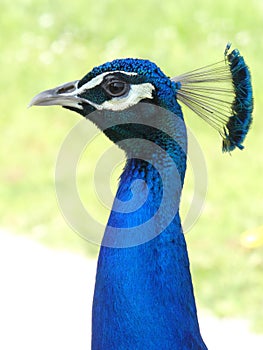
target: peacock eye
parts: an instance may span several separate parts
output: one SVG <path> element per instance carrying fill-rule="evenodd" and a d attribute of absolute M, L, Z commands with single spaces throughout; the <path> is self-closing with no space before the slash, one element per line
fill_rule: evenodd
<path fill-rule="evenodd" d="M 128 92 L 130 87 L 129 84 L 119 80 L 116 80 L 108 82 L 104 86 L 105 91 L 111 96 L 114 97 L 119 97 L 124 95 Z"/>

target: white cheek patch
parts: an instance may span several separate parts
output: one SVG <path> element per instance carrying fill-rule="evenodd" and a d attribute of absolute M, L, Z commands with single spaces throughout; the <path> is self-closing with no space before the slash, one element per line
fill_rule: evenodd
<path fill-rule="evenodd" d="M 87 102 L 94 107 L 99 110 L 104 110 L 121 111 L 130 107 L 136 104 L 140 101 L 147 98 L 149 99 L 153 99 L 153 95 L 152 93 L 154 90 L 154 86 L 150 83 L 145 83 L 141 84 L 131 85 L 130 91 L 129 92 L 126 96 L 122 97 L 117 97 L 113 98 L 110 100 L 105 101 L 101 104 L 96 104 L 90 101 Z"/>

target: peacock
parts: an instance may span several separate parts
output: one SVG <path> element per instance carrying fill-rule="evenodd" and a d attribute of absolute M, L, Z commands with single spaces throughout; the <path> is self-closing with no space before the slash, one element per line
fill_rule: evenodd
<path fill-rule="evenodd" d="M 42 92 L 34 97 L 30 104 L 39 106 L 60 105 L 81 115 L 94 123 L 108 138 L 125 152 L 126 161 L 103 238 L 98 259 L 92 314 L 92 350 L 154 350 L 165 349 L 188 350 L 202 350 L 207 349 L 200 333 L 186 243 L 182 228 L 179 212 L 180 198 L 185 176 L 187 155 L 187 134 L 182 111 L 179 101 L 185 104 L 217 130 L 223 139 L 223 152 L 230 152 L 237 148 L 242 149 L 244 140 L 252 122 L 253 99 L 250 72 L 243 58 L 237 49 L 230 52 L 230 44 L 227 44 L 223 58 L 218 62 L 173 78 L 168 78 L 157 65 L 149 60 L 130 58 L 114 60 L 95 67 L 81 79 Z"/>

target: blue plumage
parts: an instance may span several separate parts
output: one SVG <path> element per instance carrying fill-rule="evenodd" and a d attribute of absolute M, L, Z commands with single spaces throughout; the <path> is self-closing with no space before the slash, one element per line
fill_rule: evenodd
<path fill-rule="evenodd" d="M 99 258 L 93 306 L 93 332 L 92 349 L 206 349 L 200 334 L 197 318 L 186 246 L 178 212 L 170 223 L 161 233 L 154 238 L 136 246 L 124 248 L 101 247 Z M 127 215 L 125 219 L 120 220 L 121 216 L 118 212 L 118 205 L 114 205 L 105 233 L 104 239 L 106 244 L 116 245 L 116 237 L 109 227 L 119 225 L 133 227 L 142 223 L 155 213 L 161 200 L 162 188 L 158 174 L 149 165 L 143 177 L 149 189 L 148 200 L 132 218 Z M 139 160 L 131 160 L 127 165 L 121 179 L 117 195 L 118 199 L 125 200 L 134 181 L 141 177 L 141 167 L 145 165 Z M 131 243 L 133 237 L 129 237 L 128 243 L 125 239 L 127 246 Z M 169 215 L 169 206 L 164 213 Z M 120 236 L 117 244 L 123 241 Z M 146 236 L 152 232 L 144 232 Z M 152 224 L 152 231 L 156 226 Z"/>
<path fill-rule="evenodd" d="M 125 151 L 127 159 L 103 239 L 99 255 L 92 315 L 92 350 L 163 349 L 192 350 L 207 350 L 200 334 L 186 245 L 182 229 L 178 208 L 186 170 L 187 136 L 182 111 L 177 99 L 185 103 L 220 132 L 223 139 L 223 149 L 229 151 L 241 146 L 250 125 L 253 102 L 249 71 L 243 59 L 236 50 L 228 55 L 229 44 L 225 50 L 230 66 L 211 66 L 170 79 L 151 61 L 130 58 L 111 61 L 95 68 L 79 81 L 75 81 L 41 93 L 32 100 L 31 105 L 48 105 L 57 104 L 77 112 L 94 123 L 115 143 Z M 205 86 L 206 83 L 220 83 L 231 82 L 232 90 L 221 85 L 212 89 Z M 226 93 L 231 97 L 225 100 Z"/>

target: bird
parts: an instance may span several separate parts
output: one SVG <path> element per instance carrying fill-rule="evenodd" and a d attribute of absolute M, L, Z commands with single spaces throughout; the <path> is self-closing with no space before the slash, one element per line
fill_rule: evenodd
<path fill-rule="evenodd" d="M 179 209 L 186 168 L 187 154 L 187 135 L 183 112 L 179 101 L 185 104 L 217 130 L 223 139 L 223 152 L 230 152 L 237 148 L 242 149 L 244 140 L 252 122 L 253 98 L 250 72 L 243 58 L 237 49 L 229 53 L 231 45 L 228 43 L 221 61 L 172 78 L 168 77 L 156 64 L 148 60 L 135 58 L 116 59 L 93 68 L 82 78 L 39 93 L 32 100 L 30 105 L 46 106 L 57 105 L 76 112 L 96 125 L 109 139 L 123 150 L 126 156 L 126 160 L 101 244 L 98 260 L 92 311 L 92 350 L 146 350 L 164 349 L 187 350 L 203 350 L 208 348 L 202 338 L 199 325 L 186 243 L 182 227 Z"/>

